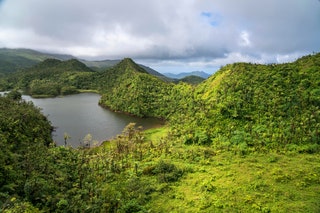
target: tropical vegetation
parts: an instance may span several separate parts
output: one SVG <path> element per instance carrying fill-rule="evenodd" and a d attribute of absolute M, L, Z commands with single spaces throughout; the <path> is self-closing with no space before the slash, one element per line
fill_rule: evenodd
<path fill-rule="evenodd" d="M 0 80 L 2 88 L 15 89 L 4 97 L 0 97 L 0 147 L 0 208 L 2 212 L 320 212 L 320 108 L 320 53 L 303 57 L 292 63 L 263 65 L 246 63 L 237 63 L 224 66 L 208 79 L 196 85 L 168 82 L 147 72 L 130 59 L 125 59 L 113 67 L 102 71 L 93 71 L 77 60 L 61 61 L 49 59 L 27 70 L 7 75 Z M 83 138 L 83 146 L 75 149 L 68 146 L 56 146 L 51 138 L 52 127 L 46 117 L 33 104 L 23 101 L 17 89 L 24 89 L 32 95 L 59 95 L 88 90 L 94 90 L 102 95 L 99 104 L 112 110 L 124 112 L 143 117 L 157 117 L 166 120 L 167 124 L 160 128 L 145 131 L 131 123 L 124 129 L 122 134 L 98 147 L 90 146 L 93 142 L 90 136 Z M 64 93 L 65 88 L 72 88 L 71 92 Z"/>

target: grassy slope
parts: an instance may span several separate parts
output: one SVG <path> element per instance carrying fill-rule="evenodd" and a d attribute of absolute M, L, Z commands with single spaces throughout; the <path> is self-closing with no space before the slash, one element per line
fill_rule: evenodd
<path fill-rule="evenodd" d="M 145 141 L 143 145 L 143 160 L 131 159 L 126 163 L 133 165 L 119 175 L 117 181 L 110 183 L 116 187 L 127 184 L 136 179 L 150 187 L 147 201 L 143 208 L 149 212 L 320 212 L 320 154 L 302 154 L 294 152 L 270 153 L 254 153 L 243 156 L 231 151 L 220 152 L 213 148 L 207 146 L 183 145 L 179 143 L 175 143 L 168 138 L 168 127 L 157 128 L 145 131 Z M 161 176 L 147 174 L 151 167 L 160 163 L 164 162 L 174 165 L 183 172 L 182 178 L 172 182 L 160 182 Z M 96 149 L 102 153 L 117 145 L 112 142 Z M 138 165 L 138 175 L 134 171 L 134 164 Z M 145 186 L 141 186 L 134 190 L 141 191 Z M 92 158 L 92 162 L 100 162 Z M 137 199 L 134 195 L 132 199 Z"/>
<path fill-rule="evenodd" d="M 156 194 L 149 206 L 155 212 L 261 212 L 319 212 L 320 193 L 319 178 L 320 173 L 319 169 L 320 155 L 305 155 L 301 154 L 285 155 L 273 154 L 265 155 L 259 154 L 242 157 L 228 153 L 224 153 L 204 159 L 196 160 L 190 162 L 190 159 L 181 159 L 173 161 L 181 167 L 192 168 L 193 172 L 187 174 L 177 183 L 172 186 L 169 192 L 162 194 Z M 190 147 L 180 155 L 193 151 L 195 153 L 202 151 L 197 148 L 193 149 Z M 171 158 L 169 162 L 173 162 Z"/>

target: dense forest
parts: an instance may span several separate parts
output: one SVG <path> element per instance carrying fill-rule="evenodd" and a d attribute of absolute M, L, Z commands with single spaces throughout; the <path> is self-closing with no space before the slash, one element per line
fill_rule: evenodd
<path fill-rule="evenodd" d="M 224 66 L 219 71 L 203 82 L 195 85 L 182 82 L 177 83 L 166 81 L 149 73 L 130 59 L 125 59 L 114 66 L 103 71 L 94 71 L 75 59 L 64 61 L 48 59 L 28 69 L 3 76 L 0 80 L 0 88 L 13 90 L 4 97 L 0 97 L 0 136 L 1 140 L 0 161 L 0 209 L 4 212 L 320 212 L 320 206 L 320 71 L 320 53 L 303 57 L 292 63 L 263 65 L 246 63 L 237 63 Z M 83 138 L 85 146 L 76 149 L 66 146 L 56 147 L 51 138 L 52 127 L 49 122 L 33 104 L 21 100 L 20 89 L 38 97 L 64 95 L 84 91 L 95 91 L 102 95 L 99 104 L 104 107 L 142 117 L 158 117 L 167 121 L 167 125 L 161 128 L 143 131 L 134 124 L 128 124 L 122 134 L 98 147 L 90 148 L 91 138 Z"/>

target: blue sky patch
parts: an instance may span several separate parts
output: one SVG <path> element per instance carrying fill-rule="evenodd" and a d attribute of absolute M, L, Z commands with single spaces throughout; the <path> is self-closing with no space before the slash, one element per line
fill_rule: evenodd
<path fill-rule="evenodd" d="M 205 21 L 213 27 L 215 27 L 219 26 L 222 20 L 222 16 L 218 13 L 207 12 L 203 12 L 200 14 L 203 19 L 205 19 Z"/>
<path fill-rule="evenodd" d="M 210 12 L 202 12 L 201 15 L 202 16 L 206 18 L 208 18 L 212 17 L 212 13 Z M 2 0 L 0 0 L 0 1 L 1 1 Z"/>

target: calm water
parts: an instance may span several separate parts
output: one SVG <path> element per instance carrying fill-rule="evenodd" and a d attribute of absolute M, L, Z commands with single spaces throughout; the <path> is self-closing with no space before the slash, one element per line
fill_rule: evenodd
<path fill-rule="evenodd" d="M 53 133 L 53 140 L 59 145 L 64 145 L 64 134 L 67 133 L 71 138 L 67 140 L 68 144 L 74 147 L 79 146 L 83 141 L 84 137 L 88 134 L 92 134 L 92 139 L 100 142 L 113 137 L 121 133 L 125 126 L 131 122 L 135 123 L 139 126 L 143 126 L 145 129 L 154 127 L 160 124 L 159 120 L 150 118 L 144 119 L 133 117 L 123 114 L 113 112 L 103 108 L 98 105 L 100 95 L 92 93 L 84 93 L 80 94 L 54 98 L 36 99 L 32 98 L 29 96 L 23 96 L 23 99 L 34 102 L 32 103 L 41 108 L 44 115 L 46 115 L 56 129 Z"/>

